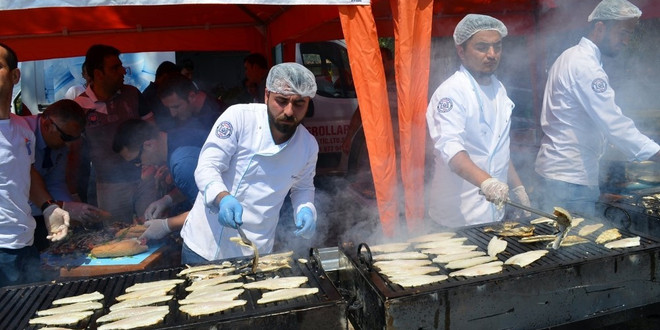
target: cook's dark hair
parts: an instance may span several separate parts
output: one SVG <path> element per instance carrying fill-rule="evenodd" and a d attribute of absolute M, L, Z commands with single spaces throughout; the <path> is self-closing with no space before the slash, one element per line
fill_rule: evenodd
<path fill-rule="evenodd" d="M 80 127 L 84 128 L 86 124 L 86 115 L 84 111 L 80 105 L 76 102 L 72 100 L 66 99 L 62 99 L 48 106 L 43 112 L 43 116 L 48 117 L 52 117 L 57 118 L 65 122 L 74 121 L 78 123 Z"/>
<path fill-rule="evenodd" d="M 167 97 L 168 96 L 174 94 L 187 101 L 188 96 L 190 92 L 197 91 L 197 88 L 191 80 L 185 76 L 179 73 L 180 74 L 176 74 L 168 75 L 162 83 L 158 85 L 157 93 L 159 98 Z"/>
<path fill-rule="evenodd" d="M 256 65 L 264 69 L 268 69 L 268 64 L 266 59 L 262 54 L 258 53 L 251 53 L 244 58 L 244 63 L 248 63 L 252 65 Z"/>
<path fill-rule="evenodd" d="M 112 46 L 100 44 L 96 44 L 91 46 L 88 50 L 86 54 L 85 62 L 88 76 L 93 80 L 94 78 L 94 70 L 98 69 L 99 70 L 103 71 L 104 67 L 104 61 L 105 57 L 111 55 L 115 56 L 119 56 L 121 52 L 116 48 Z"/>
<path fill-rule="evenodd" d="M 18 62 L 18 58 L 14 50 L 7 45 L 3 43 L 0 43 L 0 47 L 4 48 L 7 52 L 7 55 L 5 59 L 10 70 L 13 70 L 17 68 Z"/>
<path fill-rule="evenodd" d="M 112 148 L 115 153 L 118 153 L 125 147 L 130 150 L 137 150 L 145 141 L 156 138 L 158 137 L 160 130 L 154 124 L 141 119 L 129 119 L 119 125 L 115 134 Z"/>

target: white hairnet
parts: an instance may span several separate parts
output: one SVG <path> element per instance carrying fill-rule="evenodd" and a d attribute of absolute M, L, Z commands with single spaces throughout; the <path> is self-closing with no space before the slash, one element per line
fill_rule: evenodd
<path fill-rule="evenodd" d="M 623 20 L 635 18 L 639 18 L 642 14 L 641 10 L 627 0 L 604 0 L 599 3 L 588 17 L 588 22 L 594 21 L 611 20 Z"/>
<path fill-rule="evenodd" d="M 477 14 L 468 14 L 459 22 L 455 28 L 453 36 L 456 45 L 461 45 L 471 37 L 478 32 L 486 30 L 493 30 L 499 32 L 503 39 L 508 33 L 506 26 L 499 20 L 490 16 Z"/>
<path fill-rule="evenodd" d="M 304 66 L 297 63 L 282 63 L 272 67 L 266 79 L 266 89 L 272 92 L 287 95 L 300 95 L 300 96 L 313 98 L 316 93 L 317 87 L 314 74 Z"/>

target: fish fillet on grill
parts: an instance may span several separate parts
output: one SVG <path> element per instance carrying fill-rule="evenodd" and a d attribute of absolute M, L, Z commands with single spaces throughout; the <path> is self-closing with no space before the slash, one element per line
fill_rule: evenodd
<path fill-rule="evenodd" d="M 500 261 L 493 261 L 490 262 L 474 266 L 458 270 L 450 273 L 449 276 L 452 277 L 460 276 L 471 277 L 480 276 L 498 273 L 502 271 L 503 267 L 502 268 L 503 263 Z"/>
<path fill-rule="evenodd" d="M 99 317 L 96 321 L 98 323 L 104 323 L 118 320 L 146 313 L 155 312 L 157 311 L 164 312 L 166 315 L 169 311 L 169 306 L 165 305 L 166 306 L 147 306 L 139 307 L 124 309 L 113 311 L 105 315 Z"/>
<path fill-rule="evenodd" d="M 613 228 L 604 231 L 596 238 L 595 242 L 599 244 L 603 244 L 603 243 L 621 238 L 621 234 L 617 228 Z"/>
<path fill-rule="evenodd" d="M 250 289 L 256 289 L 275 290 L 289 288 L 296 288 L 301 286 L 302 284 L 307 283 L 308 279 L 306 276 L 288 276 L 286 277 L 272 278 L 264 280 L 244 284 L 243 288 Z"/>
<path fill-rule="evenodd" d="M 433 262 L 438 263 L 448 263 L 453 261 L 458 260 L 468 259 L 476 257 L 485 256 L 486 254 L 485 252 L 481 251 L 470 251 L 468 252 L 455 254 L 443 255 L 438 255 L 435 259 L 434 257 Z"/>
<path fill-rule="evenodd" d="M 191 273 L 208 270 L 215 269 L 222 269 L 231 267 L 231 263 L 229 262 L 224 262 L 221 264 L 209 264 L 197 266 L 189 267 L 177 273 L 177 276 L 183 276 L 188 274 Z"/>
<path fill-rule="evenodd" d="M 618 248 L 623 248 L 639 246 L 641 244 L 639 235 L 635 237 L 627 238 L 626 238 L 606 243 L 604 246 L 609 249 Z"/>
<path fill-rule="evenodd" d="M 539 224 L 554 224 L 555 222 L 555 220 L 545 217 L 540 217 L 530 221 L 530 224 L 534 225 Z"/>
<path fill-rule="evenodd" d="M 34 318 L 29 320 L 29 324 L 34 324 L 57 325 L 70 325 L 75 324 L 91 316 L 95 312 L 91 311 L 83 311 L 81 312 L 68 313 L 51 315 Z"/>
<path fill-rule="evenodd" d="M 109 307 L 110 311 L 120 310 L 120 309 L 136 307 L 144 306 L 153 305 L 171 300 L 173 297 L 171 294 L 166 296 L 162 296 L 150 297 L 135 299 L 127 300 L 114 304 Z"/>
<path fill-rule="evenodd" d="M 59 314 L 95 310 L 103 308 L 103 304 L 98 302 L 92 301 L 85 301 L 85 302 L 63 305 L 56 307 L 48 309 L 36 311 L 38 316 L 43 316 Z"/>
<path fill-rule="evenodd" d="M 427 254 L 442 255 L 446 255 L 464 253 L 476 250 L 479 247 L 476 245 L 452 245 L 450 246 L 438 247 L 434 248 L 426 249 L 421 250 L 421 252 Z"/>
<path fill-rule="evenodd" d="M 521 243 L 531 243 L 547 241 L 553 241 L 556 239 L 556 235 L 533 235 L 535 236 L 521 237 L 518 241 Z"/>
<path fill-rule="evenodd" d="M 403 243 L 394 243 L 375 245 L 369 247 L 371 252 L 374 253 L 387 253 L 400 252 L 405 250 L 410 246 L 410 242 L 405 242 Z"/>
<path fill-rule="evenodd" d="M 241 294 L 246 290 L 241 288 L 239 289 L 224 291 L 209 291 L 202 294 L 194 294 L 188 295 L 185 299 L 179 300 L 179 305 L 192 304 L 196 304 L 213 301 L 222 301 L 235 300 Z"/>
<path fill-rule="evenodd" d="M 547 250 L 533 250 L 529 251 L 515 255 L 506 260 L 503 264 L 510 265 L 517 265 L 521 267 L 524 267 L 536 261 L 545 255 L 550 251 Z"/>
<path fill-rule="evenodd" d="M 428 259 L 404 259 L 402 260 L 386 260 L 374 262 L 373 266 L 379 269 L 393 267 L 410 268 L 429 265 L 433 262 Z"/>
<path fill-rule="evenodd" d="M 583 227 L 578 231 L 578 235 L 582 236 L 586 236 L 596 231 L 602 227 L 603 227 L 603 224 L 601 223 L 597 223 L 599 224 L 586 225 Z"/>
<path fill-rule="evenodd" d="M 425 242 L 414 245 L 416 249 L 428 249 L 444 247 L 453 246 L 461 246 L 468 239 L 465 237 L 454 237 L 456 238 L 451 238 L 439 241 Z"/>
<path fill-rule="evenodd" d="M 383 260 L 387 260 L 410 259 L 427 259 L 428 257 L 427 255 L 419 252 L 415 252 L 413 251 L 411 252 L 400 252 L 381 254 L 375 255 L 373 256 L 373 260 L 378 261 Z"/>
<path fill-rule="evenodd" d="M 200 280 L 193 282 L 190 286 L 186 287 L 186 291 L 190 291 L 195 290 L 199 288 L 204 287 L 230 282 L 240 279 L 241 275 L 236 274 L 234 275 L 220 276 L 218 277 L 207 279 Z"/>
<path fill-rule="evenodd" d="M 584 221 L 584 218 L 578 217 L 580 218 L 572 218 L 571 222 L 571 226 L 574 227 L 576 227 Z"/>
<path fill-rule="evenodd" d="M 587 243 L 591 242 L 587 239 L 576 235 L 569 235 L 561 242 L 561 246 L 564 247 L 572 246 L 574 245 Z"/>
<path fill-rule="evenodd" d="M 475 257 L 467 259 L 458 260 L 452 261 L 446 264 L 444 268 L 451 269 L 461 269 L 470 267 L 485 263 L 496 260 L 496 257 L 486 256 L 478 256 L 480 257 Z"/>
<path fill-rule="evenodd" d="M 100 300 L 104 298 L 104 295 L 100 293 L 96 290 L 95 292 L 73 296 L 63 298 L 55 300 L 52 303 L 53 305 L 66 304 L 83 302 L 90 301 L 95 301 Z"/>
<path fill-rule="evenodd" d="M 231 272 L 235 271 L 235 267 L 230 267 L 224 268 L 211 269 L 200 271 L 188 273 L 186 277 L 193 280 L 199 280 L 213 278 L 221 276 L 227 276 Z"/>
<path fill-rule="evenodd" d="M 413 275 L 411 276 L 406 276 L 392 277 L 388 278 L 390 281 L 403 287 L 412 287 L 430 284 L 443 281 L 449 277 L 446 275 Z"/>
<path fill-rule="evenodd" d="M 506 249 L 507 245 L 507 241 L 504 240 L 497 237 L 498 236 L 493 236 L 489 242 L 487 249 L 488 251 L 488 255 L 494 257 L 499 253 L 503 252 Z"/>
<path fill-rule="evenodd" d="M 143 327 L 152 326 L 162 322 L 165 317 L 169 312 L 169 310 L 156 310 L 146 313 L 136 314 L 130 317 L 122 319 L 109 323 L 104 324 L 98 327 L 97 330 L 122 329 L 131 329 Z"/>
<path fill-rule="evenodd" d="M 197 286 L 193 287 L 190 286 L 185 288 L 186 291 L 193 292 L 200 292 L 208 290 L 221 291 L 225 291 L 239 288 L 243 287 L 243 283 L 241 282 L 226 282 L 224 283 L 223 283 L 212 285 Z"/>
<path fill-rule="evenodd" d="M 264 292 L 262 296 L 257 302 L 259 304 L 264 304 L 277 301 L 288 300 L 308 295 L 316 294 L 318 292 L 318 288 L 291 288 L 287 289 L 281 289 L 273 291 Z"/>
<path fill-rule="evenodd" d="M 128 292 L 124 294 L 120 295 L 115 298 L 117 301 L 121 301 L 125 300 L 142 298 L 158 296 L 165 296 L 168 292 L 172 290 L 173 287 L 167 286 L 161 286 L 157 287 L 151 288 L 146 288 L 146 289 Z"/>
<path fill-rule="evenodd" d="M 456 233 L 450 232 L 441 232 L 437 233 L 429 234 L 412 238 L 408 240 L 408 242 L 417 243 L 421 242 L 438 241 L 443 240 L 454 237 Z"/>
<path fill-rule="evenodd" d="M 235 307 L 242 306 L 246 304 L 248 300 L 233 300 L 229 301 L 218 301 L 206 303 L 183 305 L 178 308 L 182 312 L 187 314 L 191 316 L 195 316 L 206 315 L 220 312 L 231 309 Z"/>
<path fill-rule="evenodd" d="M 146 282 L 137 283 L 125 289 L 125 292 L 137 291 L 149 288 L 154 288 L 162 286 L 172 286 L 172 288 L 178 284 L 185 282 L 185 280 L 181 279 L 171 279 L 169 280 L 162 280 L 158 281 Z"/>
<path fill-rule="evenodd" d="M 435 266 L 423 266 L 421 267 L 412 268 L 406 269 L 400 269 L 402 268 L 397 269 L 393 268 L 385 269 L 381 269 L 380 272 L 388 277 L 394 277 L 408 275 L 423 275 L 435 272 L 439 272 L 441 270 Z"/>

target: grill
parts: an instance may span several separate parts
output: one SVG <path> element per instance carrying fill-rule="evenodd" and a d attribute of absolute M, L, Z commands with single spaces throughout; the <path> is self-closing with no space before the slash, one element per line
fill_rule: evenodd
<path fill-rule="evenodd" d="M 621 227 L 630 230 L 643 233 L 653 237 L 660 238 L 660 186 L 654 188 L 644 189 L 635 191 L 623 198 L 606 203 L 600 204 L 604 217 Z"/>
<path fill-rule="evenodd" d="M 184 289 L 190 283 L 183 283 L 175 288 L 175 298 L 169 302 L 170 312 L 163 322 L 152 328 L 165 329 L 187 329 L 212 327 L 238 329 L 347 329 L 346 303 L 332 283 L 323 273 L 317 263 L 312 262 L 303 264 L 294 261 L 290 263 L 292 268 L 268 272 L 260 277 L 267 278 L 275 276 L 308 276 L 308 283 L 304 286 L 320 288 L 317 294 L 289 300 L 260 305 L 256 303 L 262 294 L 262 290 L 247 290 L 238 298 L 248 300 L 247 305 L 207 316 L 191 317 L 179 311 L 177 300 L 184 298 L 187 293 Z M 104 294 L 103 310 L 98 311 L 88 320 L 76 325 L 76 328 L 96 329 L 95 319 L 108 313 L 108 307 L 116 302 L 115 297 L 124 293 L 126 287 L 138 283 L 177 278 L 177 274 L 183 267 L 148 271 L 130 272 L 101 277 L 96 277 L 80 280 L 55 283 L 6 287 L 0 290 L 0 329 L 37 329 L 28 324 L 29 319 L 34 317 L 37 310 L 49 308 L 53 300 L 65 297 L 98 291 Z M 248 259 L 228 259 L 235 264 L 248 264 Z M 243 276 L 242 281 L 248 282 Z"/>
<path fill-rule="evenodd" d="M 660 284 L 656 276 L 659 272 L 660 242 L 641 236 L 641 245 L 633 248 L 610 250 L 593 242 L 596 234 L 588 236 L 591 242 L 549 251 L 547 255 L 526 268 L 505 265 L 502 273 L 477 277 L 454 277 L 442 282 L 411 288 L 404 288 L 390 282 L 376 271 L 370 269 L 366 249 L 347 243 L 338 248 L 318 252 L 323 267 L 348 301 L 348 317 L 357 329 L 486 329 L 509 328 L 523 329 L 558 326 L 651 304 L 660 301 Z M 469 238 L 467 244 L 475 244 L 485 251 L 492 234 L 482 232 L 488 224 L 461 228 L 457 235 Z M 517 237 L 504 237 L 508 244 L 506 251 L 498 256 L 502 262 L 512 255 L 545 247 L 547 242 L 528 244 L 519 243 Z M 536 225 L 536 234 L 552 234 L 552 228 L 542 225 Z M 620 230 L 624 237 L 637 236 L 630 232 Z"/>

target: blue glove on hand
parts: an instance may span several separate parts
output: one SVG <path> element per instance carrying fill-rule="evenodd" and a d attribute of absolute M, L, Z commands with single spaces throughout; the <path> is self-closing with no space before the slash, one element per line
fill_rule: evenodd
<path fill-rule="evenodd" d="M 242 219 L 243 208 L 237 199 L 231 195 L 227 195 L 220 200 L 218 219 L 221 225 L 229 227 L 236 229 L 238 225 L 239 226 L 243 224 Z"/>
<path fill-rule="evenodd" d="M 296 215 L 295 224 L 298 229 L 293 233 L 297 236 L 300 236 L 306 239 L 310 239 L 313 235 L 315 231 L 316 227 L 316 221 L 314 218 L 313 213 L 311 209 L 307 207 L 303 207 Z"/>

